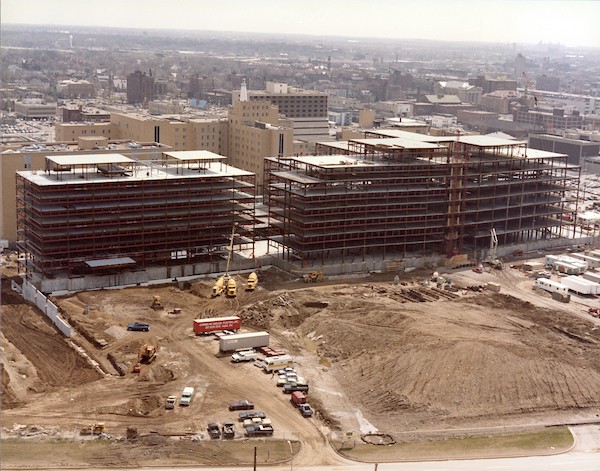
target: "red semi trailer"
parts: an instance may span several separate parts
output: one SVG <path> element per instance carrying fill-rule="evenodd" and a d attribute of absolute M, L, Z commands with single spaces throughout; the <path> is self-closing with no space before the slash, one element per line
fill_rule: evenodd
<path fill-rule="evenodd" d="M 195 319 L 193 325 L 194 332 L 196 335 L 200 335 L 218 331 L 229 330 L 236 331 L 240 329 L 241 325 L 241 321 L 239 317 L 235 316 L 228 317 L 219 317 L 213 318 Z"/>

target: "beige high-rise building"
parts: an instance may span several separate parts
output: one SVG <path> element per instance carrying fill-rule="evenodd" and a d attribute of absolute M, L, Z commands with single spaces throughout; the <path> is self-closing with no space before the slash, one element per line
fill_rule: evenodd
<path fill-rule="evenodd" d="M 228 164 L 256 173 L 257 177 L 257 185 L 260 191 L 262 187 L 264 168 L 264 158 L 291 155 L 294 151 L 294 142 L 293 129 L 290 122 L 279 118 L 278 108 L 266 100 L 254 100 L 252 101 L 237 101 L 232 107 L 229 113 L 228 154 Z"/>
<path fill-rule="evenodd" d="M 328 138 L 329 127 L 328 122 L 328 97 L 326 93 L 292 87 L 284 83 L 266 81 L 266 90 L 247 90 L 248 101 L 261 101 L 266 100 L 278 107 L 278 111 L 293 123 L 294 133 L 294 139 L 304 140 L 312 142 Z M 233 97 L 234 106 L 240 99 L 240 92 L 234 92 Z"/>

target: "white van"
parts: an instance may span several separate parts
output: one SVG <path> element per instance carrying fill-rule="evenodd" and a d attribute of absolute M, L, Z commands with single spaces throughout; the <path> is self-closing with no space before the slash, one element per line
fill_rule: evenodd
<path fill-rule="evenodd" d="M 262 361 L 260 366 L 268 373 L 280 370 L 290 366 L 294 363 L 293 357 L 289 355 L 280 355 L 282 356 L 269 357 L 265 358 Z"/>

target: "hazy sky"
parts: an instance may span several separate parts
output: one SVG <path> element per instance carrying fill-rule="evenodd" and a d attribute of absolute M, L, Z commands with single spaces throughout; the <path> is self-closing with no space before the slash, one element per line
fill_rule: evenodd
<path fill-rule="evenodd" d="M 540 41 L 576 45 L 600 47 L 600 1 L 470 0 L 189 0 L 1 0 L 2 23 L 74 25 L 230 31 L 393 38 L 410 38 L 465 41 L 535 43 Z"/>

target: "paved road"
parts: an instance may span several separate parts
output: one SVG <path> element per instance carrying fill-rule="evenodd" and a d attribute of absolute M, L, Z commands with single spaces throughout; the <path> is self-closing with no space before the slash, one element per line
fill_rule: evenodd
<path fill-rule="evenodd" d="M 573 452 L 554 456 L 474 460 L 407 463 L 395 463 L 379 464 L 377 470 L 382 471 L 600 471 L 600 453 Z M 375 465 L 359 463 L 350 465 L 297 467 L 292 464 L 282 466 L 259 466 L 258 470 L 281 471 L 293 470 L 298 471 L 371 471 L 375 470 Z M 115 468 L 108 471 L 209 471 L 216 469 L 220 471 L 230 471 L 251 470 L 252 466 L 244 467 L 225 467 L 221 468 L 199 467 L 174 468 L 170 467 L 135 468 Z M 86 468 L 85 471 L 107 471 L 106 468 Z"/>

